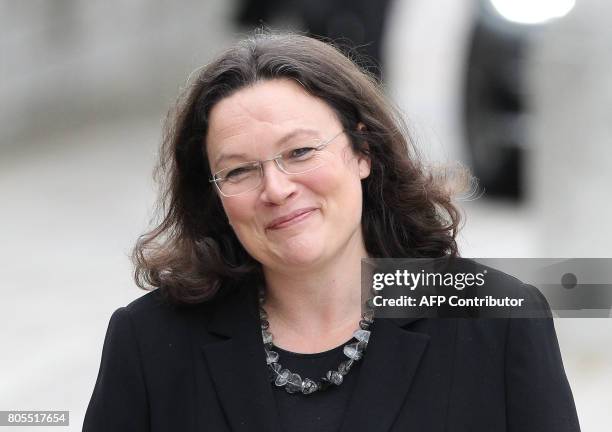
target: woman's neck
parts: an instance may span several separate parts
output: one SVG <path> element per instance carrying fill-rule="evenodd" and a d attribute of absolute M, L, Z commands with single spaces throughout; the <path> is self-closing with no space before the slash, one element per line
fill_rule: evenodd
<path fill-rule="evenodd" d="M 297 352 L 318 352 L 333 348 L 347 341 L 358 326 L 361 313 L 361 258 L 367 258 L 366 249 L 363 246 L 344 251 L 324 266 L 310 272 L 281 272 L 264 269 L 266 284 L 266 301 L 264 306 L 269 318 L 270 328 L 274 336 L 274 343 L 281 348 Z"/>

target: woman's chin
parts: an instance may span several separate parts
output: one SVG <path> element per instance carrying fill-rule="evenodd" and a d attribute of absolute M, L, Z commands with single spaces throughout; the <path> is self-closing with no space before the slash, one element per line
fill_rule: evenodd
<path fill-rule="evenodd" d="M 322 241 L 316 241 L 313 237 L 315 236 L 308 236 L 308 238 L 302 239 L 296 237 L 289 239 L 282 245 L 275 250 L 276 261 L 280 263 L 285 267 L 290 266 L 305 268 L 318 263 L 321 259 L 323 254 Z"/>

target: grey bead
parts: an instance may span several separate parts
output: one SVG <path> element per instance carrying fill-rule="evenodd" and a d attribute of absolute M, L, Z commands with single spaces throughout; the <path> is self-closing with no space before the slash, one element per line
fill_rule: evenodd
<path fill-rule="evenodd" d="M 278 374 L 278 375 L 275 380 L 275 385 L 280 387 L 286 384 L 291 373 L 290 371 L 286 369 L 282 369 Z"/>
<path fill-rule="evenodd" d="M 369 329 L 370 323 L 363 320 L 362 319 L 359 323 L 360 328 L 365 330 Z"/>
<path fill-rule="evenodd" d="M 268 331 L 266 330 L 262 330 L 262 335 L 263 343 L 266 344 L 272 343 L 273 339 L 273 338 L 272 334 Z"/>
<path fill-rule="evenodd" d="M 374 318 L 374 314 L 373 311 L 366 311 L 362 313 L 362 320 L 367 322 L 371 324 L 372 323 Z"/>
<path fill-rule="evenodd" d="M 330 382 L 336 385 L 340 385 L 343 381 L 343 376 L 340 372 L 331 370 L 327 372 L 326 377 Z"/>
<path fill-rule="evenodd" d="M 362 356 L 362 351 L 360 345 L 359 347 L 359 342 L 349 344 L 345 345 L 343 351 L 345 355 L 351 359 L 355 360 L 359 360 Z"/>
<path fill-rule="evenodd" d="M 268 365 L 272 363 L 276 363 L 277 362 L 279 358 L 279 354 L 277 352 L 273 351 L 265 350 L 266 354 L 266 361 Z"/>
<path fill-rule="evenodd" d="M 370 299 L 366 300 L 365 305 L 368 310 L 373 310 L 375 308 L 374 299 L 372 298 L 368 298 Z"/>
<path fill-rule="evenodd" d="M 269 328 L 269 322 L 266 320 L 262 320 L 260 325 L 262 330 L 268 330 Z"/>
<path fill-rule="evenodd" d="M 302 383 L 302 393 L 305 394 L 310 394 L 316 391 L 318 387 L 316 383 L 312 380 L 308 378 L 305 378 Z"/>
<path fill-rule="evenodd" d="M 343 362 L 342 361 L 338 367 L 338 370 L 341 374 L 346 375 L 347 375 L 354 362 L 354 360 L 350 359 Z"/>
<path fill-rule="evenodd" d="M 269 380 L 273 382 L 275 381 L 282 367 L 279 363 L 273 363 L 269 365 L 268 373 L 269 379 Z"/>
<path fill-rule="evenodd" d="M 261 306 L 259 309 L 259 315 L 261 320 L 267 320 L 268 318 L 267 312 Z"/>
<path fill-rule="evenodd" d="M 302 380 L 299 374 L 293 373 L 289 375 L 287 382 L 285 386 L 285 390 L 289 393 L 301 392 L 302 390 Z"/>
<path fill-rule="evenodd" d="M 358 340 L 358 341 L 367 343 L 369 340 L 370 335 L 370 331 L 362 329 L 358 329 L 360 330 L 356 330 L 353 334 L 353 337 Z"/>

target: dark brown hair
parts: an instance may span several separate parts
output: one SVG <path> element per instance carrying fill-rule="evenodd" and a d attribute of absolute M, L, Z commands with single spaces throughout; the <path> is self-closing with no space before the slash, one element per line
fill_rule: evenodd
<path fill-rule="evenodd" d="M 381 258 L 434 257 L 458 254 L 455 238 L 458 230 L 459 212 L 451 201 L 451 193 L 441 180 L 423 167 L 398 113 L 385 97 L 378 81 L 331 44 L 297 34 L 259 31 L 226 51 L 195 74 L 167 118 L 156 176 L 161 186 L 158 210 L 162 219 L 155 228 L 140 237 L 133 250 L 136 284 L 145 289 L 159 287 L 168 298 L 178 303 L 198 303 L 213 297 L 222 287 L 247 281 L 251 283 L 262 280 L 261 266 L 244 249 L 229 224 L 218 196 L 209 180 L 211 175 L 205 149 L 209 112 L 216 102 L 240 89 L 262 80 L 288 78 L 297 81 L 311 95 L 322 99 L 334 110 L 348 135 L 354 150 L 370 157 L 372 163 L 370 176 L 362 180 L 363 196 L 362 231 L 369 256 Z M 357 131 L 358 122 L 365 125 L 365 129 Z"/>

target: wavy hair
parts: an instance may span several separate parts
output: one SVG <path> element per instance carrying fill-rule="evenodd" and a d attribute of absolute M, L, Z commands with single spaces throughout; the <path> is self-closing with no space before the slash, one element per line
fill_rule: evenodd
<path fill-rule="evenodd" d="M 210 299 L 226 286 L 247 281 L 251 283 L 264 280 L 261 265 L 249 255 L 233 232 L 212 183 L 206 149 L 206 136 L 211 108 L 220 100 L 245 87 L 262 80 L 285 78 L 296 80 L 309 94 L 324 101 L 334 110 L 348 135 L 354 151 L 367 155 L 371 161 L 371 174 L 362 180 L 363 198 L 362 227 L 366 250 L 370 256 L 380 258 L 429 257 L 458 256 L 456 240 L 460 218 L 447 182 L 426 168 L 421 161 L 399 113 L 385 97 L 380 82 L 332 44 L 298 34 L 258 31 L 227 50 L 210 63 L 195 72 L 173 108 L 168 113 L 155 177 L 161 188 L 157 207 L 160 218 L 154 228 L 139 237 L 132 254 L 136 284 L 143 289 L 160 288 L 167 298 L 178 303 L 198 303 Z M 366 126 L 357 131 L 357 123 Z"/>

